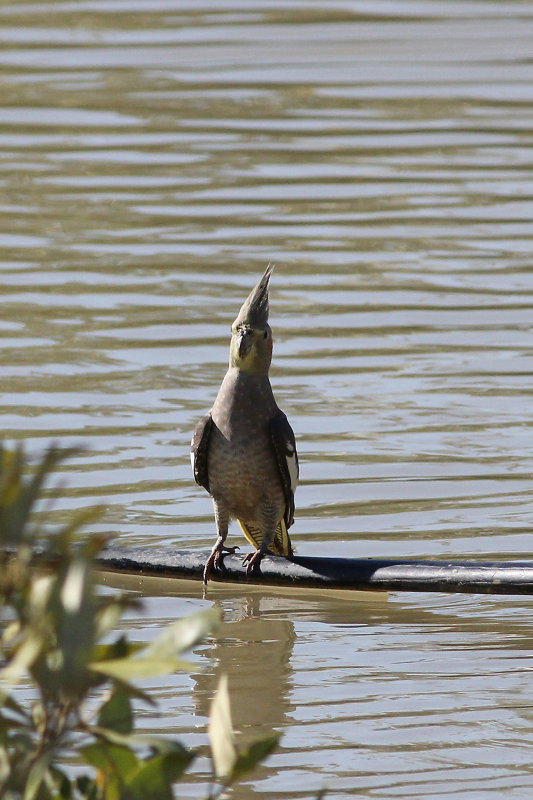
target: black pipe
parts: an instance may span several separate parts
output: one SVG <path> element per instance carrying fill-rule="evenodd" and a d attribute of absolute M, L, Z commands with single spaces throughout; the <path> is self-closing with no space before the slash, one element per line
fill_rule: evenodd
<path fill-rule="evenodd" d="M 267 585 L 365 590 L 506 594 L 533 595 L 533 562 L 458 562 L 442 561 L 328 558 L 296 556 L 289 558 L 265 556 L 256 572 L 248 577 L 240 555 L 225 554 L 221 568 L 213 569 L 212 580 Z M 175 577 L 201 580 L 208 552 L 111 546 L 102 551 L 97 560 L 98 566 L 107 570 L 165 577 Z"/>

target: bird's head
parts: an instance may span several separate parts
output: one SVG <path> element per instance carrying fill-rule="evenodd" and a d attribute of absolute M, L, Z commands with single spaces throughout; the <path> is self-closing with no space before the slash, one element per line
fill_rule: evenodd
<path fill-rule="evenodd" d="M 272 334 L 268 321 L 269 308 L 268 293 L 268 283 L 273 270 L 273 265 L 268 265 L 267 269 L 242 306 L 232 326 L 232 338 L 230 348 L 230 366 L 236 367 L 242 371 L 257 374 L 267 374 L 272 359 Z"/>

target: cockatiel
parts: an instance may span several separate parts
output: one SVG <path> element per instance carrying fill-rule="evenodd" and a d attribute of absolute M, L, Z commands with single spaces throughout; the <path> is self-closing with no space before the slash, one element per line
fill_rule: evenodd
<path fill-rule="evenodd" d="M 213 496 L 217 538 L 205 566 L 203 578 L 205 583 L 224 552 L 235 552 L 236 548 L 230 548 L 225 545 L 230 518 L 237 518 L 246 538 L 256 549 L 244 558 L 248 573 L 255 569 L 266 552 L 287 557 L 293 553 L 288 530 L 294 520 L 294 493 L 298 482 L 299 468 L 294 434 L 285 414 L 277 407 L 268 375 L 272 356 L 272 334 L 268 321 L 269 308 L 268 287 L 273 268 L 270 264 L 242 306 L 232 326 L 229 366 L 211 411 L 196 425 L 191 444 L 191 459 L 195 480 Z"/>

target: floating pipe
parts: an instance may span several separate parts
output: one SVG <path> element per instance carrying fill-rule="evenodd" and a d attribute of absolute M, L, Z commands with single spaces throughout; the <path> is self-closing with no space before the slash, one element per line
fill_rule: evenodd
<path fill-rule="evenodd" d="M 215 581 L 299 587 L 351 589 L 355 590 L 506 594 L 533 595 L 533 561 L 516 562 L 462 562 L 392 559 L 359 559 L 295 556 L 288 558 L 265 555 L 258 570 L 248 577 L 240 555 L 224 554 L 222 566 L 213 570 L 211 579 Z M 205 563 L 209 555 L 208 551 L 172 551 L 165 548 L 155 548 L 110 546 L 104 549 L 96 559 L 98 567 L 105 570 L 163 577 L 171 577 L 201 580 Z"/>

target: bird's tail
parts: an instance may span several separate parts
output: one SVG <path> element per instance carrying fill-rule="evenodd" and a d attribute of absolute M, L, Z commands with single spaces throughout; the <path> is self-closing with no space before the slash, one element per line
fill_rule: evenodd
<path fill-rule="evenodd" d="M 269 546 L 269 551 L 275 555 L 282 556 L 293 556 L 293 550 L 292 545 L 284 519 L 282 517 L 276 528 L 274 536 Z M 263 534 L 260 528 L 250 523 L 246 523 L 239 519 L 238 521 L 245 537 L 251 545 L 257 549 L 260 547 L 263 539 Z"/>

